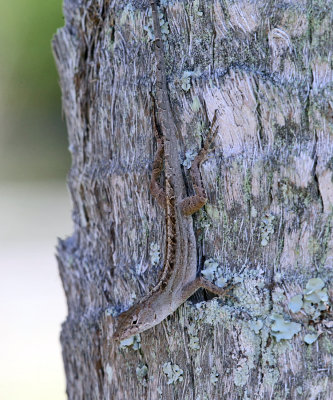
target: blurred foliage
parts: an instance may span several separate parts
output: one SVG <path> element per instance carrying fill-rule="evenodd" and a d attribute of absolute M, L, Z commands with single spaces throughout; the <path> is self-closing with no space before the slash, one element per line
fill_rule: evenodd
<path fill-rule="evenodd" d="M 61 0 L 14 0 L 8 1 L 0 0 L 0 50 L 1 54 L 0 73 L 0 120 L 1 124 L 0 139 L 0 180 L 19 180 L 63 178 L 69 166 L 69 156 L 67 150 L 67 144 L 65 124 L 62 120 L 61 105 L 60 101 L 61 97 L 55 65 L 51 49 L 51 39 L 57 28 L 64 25 Z"/>

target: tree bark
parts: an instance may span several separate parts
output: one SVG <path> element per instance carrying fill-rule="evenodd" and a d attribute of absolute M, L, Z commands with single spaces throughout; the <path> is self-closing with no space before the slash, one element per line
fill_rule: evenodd
<path fill-rule="evenodd" d="M 148 0 L 65 0 L 64 9 L 66 25 L 55 34 L 53 47 L 60 77 L 72 162 L 68 183 L 73 202 L 74 234 L 58 244 L 59 269 L 68 304 L 68 316 L 62 327 L 61 338 L 69 399 L 332 399 L 333 326 L 330 305 L 333 253 L 332 223 L 333 213 L 333 99 L 332 40 L 333 6 L 331 1 L 235 0 L 162 0 L 160 9 L 170 98 L 179 133 L 179 152 L 189 193 L 193 194 L 187 165 L 200 147 L 209 116 L 217 109 L 219 129 L 214 150 L 202 168 L 202 176 L 210 201 L 193 218 L 198 244 L 199 265 L 210 279 L 237 283 L 230 298 L 219 299 L 204 291 L 199 292 L 159 325 L 120 346 L 112 342 L 113 316 L 129 307 L 155 284 L 163 262 L 165 233 L 164 214 L 149 192 L 151 169 L 156 145 L 152 129 L 150 92 L 154 92 L 155 63 L 151 14 Z"/>

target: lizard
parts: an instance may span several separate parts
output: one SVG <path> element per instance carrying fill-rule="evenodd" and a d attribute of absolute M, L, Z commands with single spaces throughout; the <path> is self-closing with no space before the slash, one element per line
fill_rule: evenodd
<path fill-rule="evenodd" d="M 217 115 L 215 111 L 210 130 L 204 144 L 192 162 L 190 173 L 195 194 L 187 198 L 185 184 L 179 160 L 176 124 L 172 113 L 167 86 L 163 44 L 156 0 L 151 0 L 153 24 L 155 37 L 154 41 L 156 64 L 156 86 L 153 113 L 153 128 L 157 142 L 157 149 L 153 164 L 150 189 L 158 204 L 164 208 L 166 224 L 166 246 L 164 258 L 164 264 L 157 283 L 140 301 L 117 316 L 113 338 L 120 341 L 145 331 L 158 324 L 173 312 L 201 287 L 217 295 L 222 296 L 231 288 L 222 289 L 203 277 L 197 275 L 197 245 L 194 231 L 192 214 L 199 210 L 207 201 L 207 196 L 201 179 L 200 166 L 204 160 L 218 130 L 218 126 L 213 129 L 217 119 Z M 164 188 L 157 182 L 164 166 Z M 155 108 L 157 108 L 158 124 L 155 115 Z"/>

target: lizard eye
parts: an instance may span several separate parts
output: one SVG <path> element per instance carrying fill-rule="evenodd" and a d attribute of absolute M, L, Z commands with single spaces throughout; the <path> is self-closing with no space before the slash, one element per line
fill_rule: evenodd
<path fill-rule="evenodd" d="M 138 317 L 134 316 L 132 322 L 133 325 L 136 325 L 137 323 L 137 318 Z"/>

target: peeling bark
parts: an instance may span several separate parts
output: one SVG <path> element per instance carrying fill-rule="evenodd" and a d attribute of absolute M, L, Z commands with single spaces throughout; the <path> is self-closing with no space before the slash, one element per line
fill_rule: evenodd
<path fill-rule="evenodd" d="M 149 182 L 156 145 L 152 129 L 150 92 L 154 90 L 154 59 L 151 17 L 148 0 L 64 0 L 65 24 L 54 37 L 53 47 L 60 77 L 72 162 L 68 182 L 73 202 L 74 234 L 58 244 L 59 268 L 68 304 L 68 316 L 62 327 L 61 338 L 69 399 L 328 399 L 332 398 L 333 325 L 329 299 L 332 295 L 333 259 L 332 219 L 333 215 L 333 100 L 332 39 L 333 5 L 329 0 L 274 1 L 204 0 L 186 1 L 162 0 L 162 8 L 170 97 L 179 132 L 180 160 L 183 164 L 189 194 L 193 194 L 187 163 L 189 157 L 199 151 L 208 120 L 217 108 L 219 129 L 215 142 L 215 149 L 201 169 L 209 201 L 194 217 L 200 264 L 213 279 L 232 279 L 238 283 L 231 298 L 218 299 L 201 290 L 165 321 L 120 348 L 112 342 L 112 316 L 128 308 L 155 283 L 163 261 L 164 241 L 164 215 L 149 193 Z"/>

